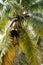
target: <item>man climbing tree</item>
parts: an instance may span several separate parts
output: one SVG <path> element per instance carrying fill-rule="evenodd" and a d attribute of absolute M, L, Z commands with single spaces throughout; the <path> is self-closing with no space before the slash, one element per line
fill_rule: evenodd
<path fill-rule="evenodd" d="M 18 40 L 19 36 L 19 32 L 18 31 L 19 29 L 18 24 L 18 20 L 14 20 L 13 22 L 15 22 L 11 24 L 11 29 L 10 34 L 14 42 L 14 38 L 16 37 L 16 42 Z"/>

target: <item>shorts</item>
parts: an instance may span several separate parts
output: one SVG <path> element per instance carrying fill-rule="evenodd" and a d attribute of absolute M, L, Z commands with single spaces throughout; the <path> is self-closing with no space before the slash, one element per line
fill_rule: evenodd
<path fill-rule="evenodd" d="M 15 30 L 11 30 L 10 33 L 10 35 L 13 39 L 15 35 L 16 38 L 19 37 L 19 32 Z"/>

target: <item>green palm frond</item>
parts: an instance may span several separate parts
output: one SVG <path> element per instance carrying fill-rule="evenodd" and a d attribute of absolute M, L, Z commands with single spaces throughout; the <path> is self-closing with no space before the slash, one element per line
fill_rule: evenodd
<path fill-rule="evenodd" d="M 4 17 L 1 21 L 0 19 L 0 33 L 3 33 L 7 24 L 8 24 L 8 19 Z"/>
<path fill-rule="evenodd" d="M 0 46 L 1 49 L 0 50 L 1 51 L 0 56 L 0 63 L 3 63 L 3 56 L 6 56 L 7 51 L 10 50 L 10 52 L 13 48 L 14 47 L 12 43 L 11 44 L 12 40 L 13 39 L 11 39 L 9 34 L 10 30 L 10 27 L 6 32 L 5 36 L 3 38 L 2 42 L 0 42 L 1 43 Z"/>
<path fill-rule="evenodd" d="M 0 10 L 4 9 L 3 8 L 3 6 L 0 2 Z"/>
<path fill-rule="evenodd" d="M 40 65 L 41 61 L 41 58 L 40 53 L 37 46 L 31 41 L 27 34 L 26 30 L 22 29 L 21 34 L 21 39 L 23 43 L 23 48 L 24 46 L 25 51 L 27 54 L 27 55 L 30 65 L 35 65 L 33 64 L 37 65 Z"/>
<path fill-rule="evenodd" d="M 43 2 L 41 1 L 42 2 L 34 3 L 30 6 L 30 8 L 31 12 L 37 10 L 35 11 L 42 10 L 43 10 Z"/>
<path fill-rule="evenodd" d="M 33 22 L 32 25 L 33 23 L 34 31 L 35 29 L 37 33 L 43 37 L 43 29 L 42 31 L 43 27 L 43 20 L 40 16 L 38 20 L 38 17 L 35 18 L 35 15 L 34 18 L 31 19 L 31 22 Z"/>
<path fill-rule="evenodd" d="M 35 16 L 43 18 L 43 16 L 42 12 L 33 12 L 32 14 Z"/>

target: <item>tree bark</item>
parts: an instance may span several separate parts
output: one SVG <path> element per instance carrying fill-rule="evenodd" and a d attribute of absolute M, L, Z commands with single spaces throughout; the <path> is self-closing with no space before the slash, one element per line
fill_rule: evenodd
<path fill-rule="evenodd" d="M 13 65 L 19 65 L 19 53 L 18 55 L 19 47 L 18 42 L 16 42 L 15 45 L 15 55 L 13 63 Z"/>

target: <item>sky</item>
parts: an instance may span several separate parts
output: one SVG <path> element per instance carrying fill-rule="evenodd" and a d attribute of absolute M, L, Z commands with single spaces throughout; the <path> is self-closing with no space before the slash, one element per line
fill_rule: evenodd
<path fill-rule="evenodd" d="M 2 2 L 4 1 L 0 0 L 0 3 L 4 3 Z"/>

